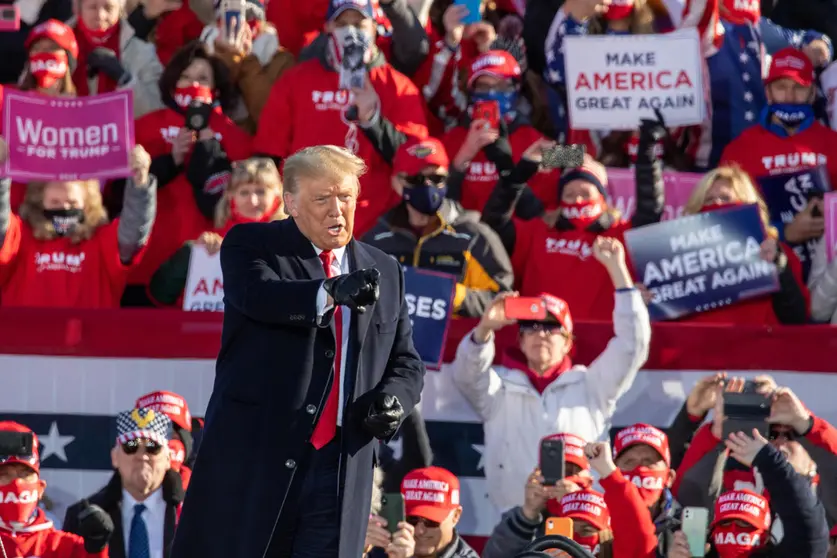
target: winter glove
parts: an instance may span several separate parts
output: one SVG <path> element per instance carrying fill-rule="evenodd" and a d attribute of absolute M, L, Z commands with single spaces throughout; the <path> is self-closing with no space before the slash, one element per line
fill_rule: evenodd
<path fill-rule="evenodd" d="M 366 311 L 366 307 L 377 301 L 379 297 L 379 287 L 380 273 L 376 268 L 359 270 L 325 280 L 323 284 L 324 289 L 333 298 L 335 306 L 347 306 L 352 310 L 361 313 Z"/>
<path fill-rule="evenodd" d="M 108 544 L 114 530 L 114 525 L 110 516 L 100 507 L 94 504 L 88 504 L 79 514 L 78 518 L 79 524 L 79 533 L 84 540 L 84 546 L 86 551 L 91 554 L 101 552 Z"/>
<path fill-rule="evenodd" d="M 116 55 L 114 51 L 102 47 L 98 47 L 91 52 L 87 59 L 89 77 L 93 77 L 100 72 L 116 82 L 118 86 L 122 86 L 128 83 L 132 77 L 130 73 L 123 66 Z"/>
<path fill-rule="evenodd" d="M 640 143 L 654 143 L 659 141 L 665 137 L 668 133 L 664 119 L 659 109 L 654 109 L 656 120 L 641 118 L 640 133 Z"/>
<path fill-rule="evenodd" d="M 404 410 L 396 396 L 390 395 L 383 393 L 378 393 L 373 403 L 370 407 L 367 416 L 363 422 L 364 426 L 368 432 L 378 439 L 383 440 L 387 439 L 395 434 L 404 416 Z"/>

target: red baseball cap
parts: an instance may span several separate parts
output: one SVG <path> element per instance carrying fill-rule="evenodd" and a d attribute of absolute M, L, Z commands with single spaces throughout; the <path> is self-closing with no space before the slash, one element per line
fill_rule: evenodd
<path fill-rule="evenodd" d="M 145 395 L 139 398 L 135 404 L 135 408 L 149 408 L 166 414 L 174 424 L 187 431 L 191 432 L 192 427 L 191 420 L 191 415 L 184 398 L 172 392 L 166 391 L 157 391 Z"/>
<path fill-rule="evenodd" d="M 605 10 L 603 13 L 604 18 L 608 20 L 616 20 L 625 18 L 630 16 L 634 10 L 635 0 L 610 0 L 610 3 L 605 6 Z"/>
<path fill-rule="evenodd" d="M 575 464 L 584 469 L 589 469 L 589 463 L 584 453 L 585 441 L 581 438 L 572 434 L 566 433 L 558 433 L 546 437 L 543 439 L 561 440 L 564 444 L 564 451 L 565 461 Z"/>
<path fill-rule="evenodd" d="M 575 520 L 583 520 L 600 530 L 610 529 L 610 517 L 608 509 L 602 494 L 591 489 L 584 489 L 566 495 L 561 499 L 559 504 L 560 508 L 559 517 L 570 517 Z"/>
<path fill-rule="evenodd" d="M 450 166 L 449 159 L 443 144 L 435 138 L 430 137 L 423 139 L 411 138 L 399 147 L 393 161 L 393 174 L 404 173 L 408 176 L 413 176 L 418 174 L 428 166 L 437 166 L 446 169 Z"/>
<path fill-rule="evenodd" d="M 765 531 L 770 527 L 771 519 L 770 510 L 768 502 L 763 496 L 748 490 L 736 490 L 721 494 L 715 502 L 714 515 L 712 523 L 713 527 L 723 521 L 734 519 L 742 520 L 759 530 Z"/>
<path fill-rule="evenodd" d="M 565 300 L 548 293 L 544 293 L 540 295 L 544 302 L 548 314 L 559 323 L 568 334 L 572 334 L 574 326 L 568 304 Z"/>
<path fill-rule="evenodd" d="M 8 432 L 33 433 L 32 455 L 28 456 L 4 456 L 0 455 L 0 464 L 17 463 L 27 465 L 39 474 L 40 465 L 39 454 L 39 444 L 37 436 L 32 430 L 25 426 L 13 421 L 0 421 L 0 432 Z"/>
<path fill-rule="evenodd" d="M 617 457 L 624 451 L 633 446 L 641 444 L 649 446 L 656 450 L 670 467 L 671 459 L 668 437 L 665 433 L 653 426 L 647 424 L 639 423 L 625 428 L 617 433 L 614 444 L 614 449 L 615 457 Z"/>
<path fill-rule="evenodd" d="M 25 42 L 25 47 L 28 51 L 34 43 L 42 39 L 49 39 L 56 43 L 59 47 L 67 52 L 69 60 L 70 69 L 72 72 L 75 68 L 79 54 L 79 47 L 73 30 L 65 24 L 55 19 L 50 19 L 32 28 Z"/>
<path fill-rule="evenodd" d="M 787 47 L 782 49 L 774 54 L 769 68 L 768 75 L 763 83 L 768 84 L 779 79 L 788 78 L 805 87 L 811 86 L 814 81 L 814 67 L 807 55 L 803 51 L 791 47 Z"/>
<path fill-rule="evenodd" d="M 414 470 L 407 474 L 401 484 L 401 491 L 404 498 L 406 515 L 424 518 L 436 522 L 440 523 L 447 519 L 453 509 L 460 506 L 460 484 L 458 478 L 448 470 L 438 467 L 428 467 Z"/>
<path fill-rule="evenodd" d="M 502 79 L 519 80 L 521 77 L 521 69 L 519 64 L 512 54 L 504 50 L 490 50 L 477 57 L 470 65 L 467 86 L 471 88 L 475 80 L 482 75 L 488 75 Z"/>

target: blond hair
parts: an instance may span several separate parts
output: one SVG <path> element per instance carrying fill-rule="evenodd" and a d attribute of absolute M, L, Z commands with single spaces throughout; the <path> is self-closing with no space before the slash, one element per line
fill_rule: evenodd
<path fill-rule="evenodd" d="M 727 180 L 731 187 L 738 201 L 743 204 L 756 204 L 767 236 L 773 238 L 778 238 L 778 231 L 770 224 L 770 216 L 766 204 L 748 173 L 741 169 L 738 165 L 733 164 L 718 167 L 706 173 L 694 189 L 684 207 L 683 214 L 690 215 L 699 213 L 704 208 L 707 192 L 719 180 Z"/>
<path fill-rule="evenodd" d="M 214 220 L 216 228 L 223 228 L 231 216 L 231 201 L 238 188 L 245 184 L 257 184 L 276 191 L 277 197 L 280 201 L 278 208 L 270 220 L 280 220 L 288 217 L 284 212 L 282 200 L 283 187 L 281 178 L 278 170 L 272 159 L 260 157 L 254 157 L 249 159 L 233 163 L 231 179 L 216 207 Z"/>
<path fill-rule="evenodd" d="M 286 192 L 296 194 L 299 189 L 300 179 L 323 178 L 323 177 L 337 181 L 341 181 L 350 175 L 357 180 L 359 188 L 359 180 L 368 170 L 364 161 L 345 148 L 333 145 L 319 145 L 305 148 L 295 153 L 285 160 L 283 169 L 284 187 Z"/>
<path fill-rule="evenodd" d="M 73 228 L 68 236 L 74 245 L 93 237 L 97 228 L 108 223 L 108 215 L 103 205 L 99 180 L 89 180 L 85 181 L 67 181 L 80 184 L 85 192 L 84 210 L 84 220 Z M 33 182 L 28 184 L 23 202 L 20 207 L 19 214 L 21 218 L 29 224 L 32 229 L 33 235 L 37 240 L 45 241 L 52 240 L 58 237 L 52 222 L 43 215 L 44 207 L 43 202 L 45 190 L 49 182 Z"/>

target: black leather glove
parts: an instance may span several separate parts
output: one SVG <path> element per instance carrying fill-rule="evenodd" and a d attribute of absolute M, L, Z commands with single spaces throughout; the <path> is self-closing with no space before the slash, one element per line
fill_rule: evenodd
<path fill-rule="evenodd" d="M 333 299 L 335 306 L 347 306 L 352 310 L 361 313 L 366 311 L 366 307 L 377 301 L 379 297 L 379 287 L 380 273 L 376 268 L 359 270 L 325 280 L 323 286 L 325 290 Z"/>
<path fill-rule="evenodd" d="M 378 393 L 369 409 L 366 417 L 363 422 L 364 426 L 368 432 L 378 439 L 383 440 L 387 439 L 395 434 L 404 416 L 404 410 L 397 397 L 383 393 Z"/>
<path fill-rule="evenodd" d="M 88 71 L 88 75 L 92 77 L 101 72 L 113 80 L 120 86 L 127 84 L 131 79 L 131 75 L 122 65 L 114 51 L 103 47 L 98 47 L 89 54 L 87 59 Z"/>
<path fill-rule="evenodd" d="M 659 109 L 654 109 L 656 120 L 641 118 L 640 133 L 640 140 L 642 143 L 644 139 L 646 143 L 654 143 L 659 141 L 667 135 L 667 128 L 663 117 Z"/>
<path fill-rule="evenodd" d="M 111 517 L 100 507 L 94 504 L 89 504 L 78 514 L 78 519 L 79 525 L 78 530 L 84 541 L 85 550 L 89 553 L 96 553 L 102 551 L 108 544 L 114 530 L 114 525 Z"/>

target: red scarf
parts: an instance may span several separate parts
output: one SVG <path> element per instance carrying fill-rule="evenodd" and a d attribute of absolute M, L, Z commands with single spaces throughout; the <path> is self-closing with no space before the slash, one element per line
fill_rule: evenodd
<path fill-rule="evenodd" d="M 566 355 L 562 361 L 540 374 L 529 368 L 527 364 L 524 356 L 519 349 L 513 348 L 506 351 L 503 356 L 503 365 L 509 368 L 524 371 L 527 375 L 532 385 L 541 395 L 549 385 L 562 374 L 572 367 L 572 363 L 570 357 Z"/>
<path fill-rule="evenodd" d="M 218 234 L 223 237 L 227 234 L 232 227 L 238 224 L 246 223 L 259 222 L 263 223 L 271 221 L 276 213 L 279 209 L 282 201 L 281 197 L 277 196 L 272 205 L 267 209 L 263 215 L 257 218 L 249 218 L 242 215 L 236 210 L 234 200 L 230 199 L 230 216 L 224 225 L 217 230 Z"/>
<path fill-rule="evenodd" d="M 91 94 L 87 77 L 88 75 L 87 58 L 94 49 L 102 47 L 113 51 L 119 59 L 120 55 L 120 22 L 110 28 L 103 31 L 96 31 L 88 29 L 80 17 L 74 30 L 79 49 L 78 63 L 72 77 L 78 96 L 87 96 Z M 117 83 L 100 71 L 98 75 L 97 93 L 99 94 L 116 91 Z"/>

